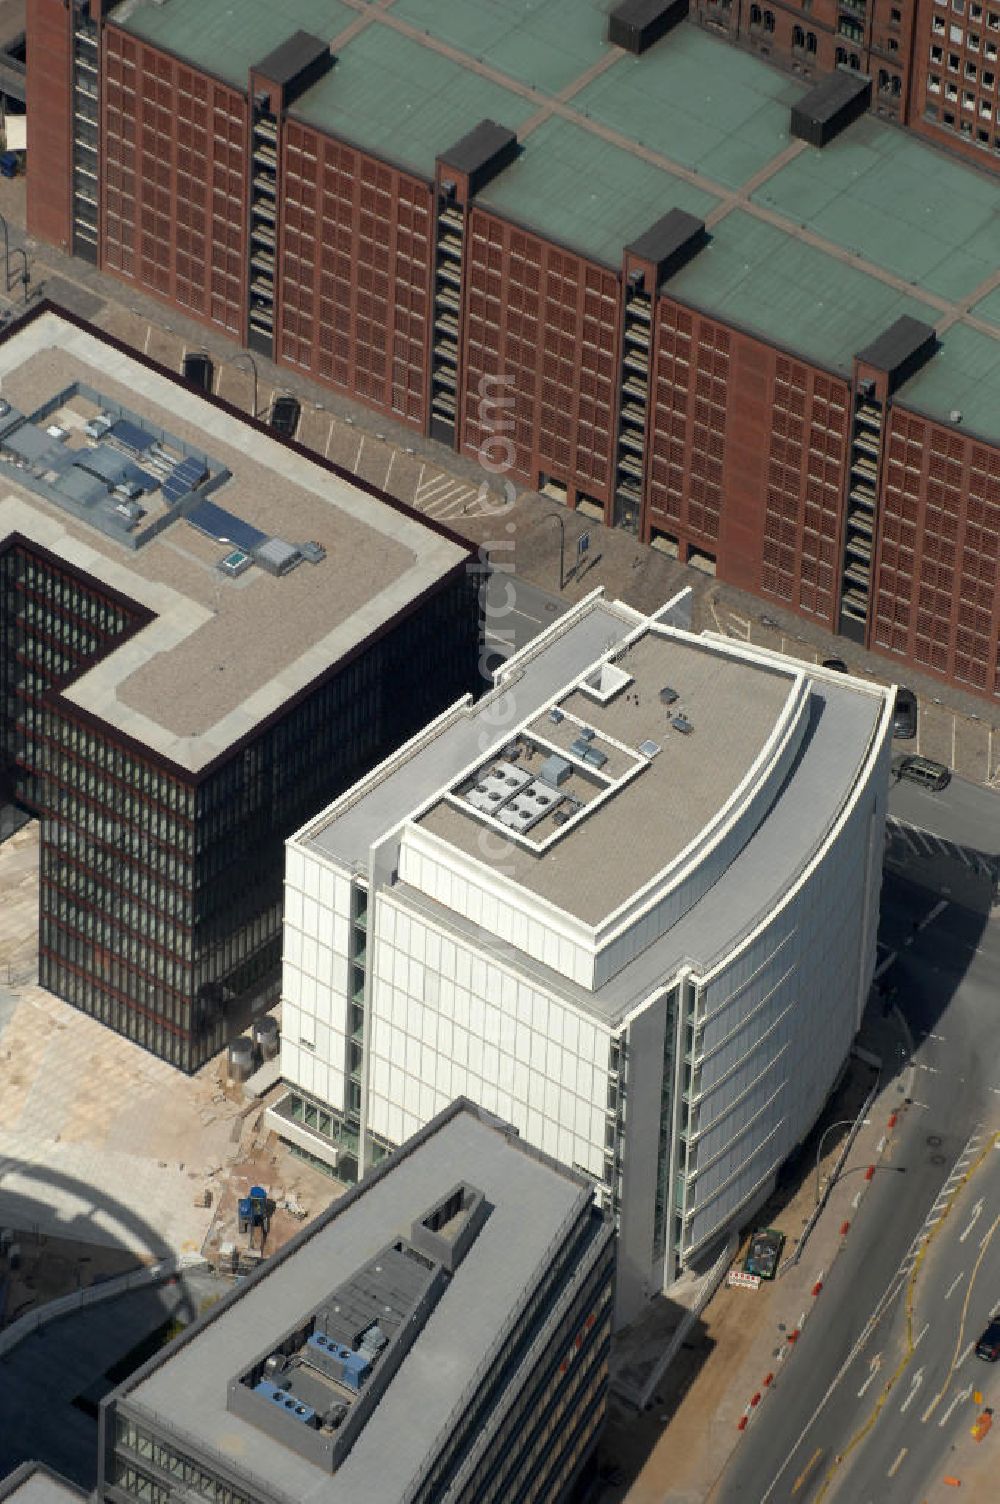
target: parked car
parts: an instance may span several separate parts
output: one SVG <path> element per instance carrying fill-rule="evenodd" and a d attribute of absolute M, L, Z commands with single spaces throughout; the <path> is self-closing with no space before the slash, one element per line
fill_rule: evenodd
<path fill-rule="evenodd" d="M 760 1229 L 752 1235 L 748 1251 L 744 1263 L 744 1271 L 766 1280 L 774 1280 L 785 1243 L 785 1235 L 777 1229 Z"/>
<path fill-rule="evenodd" d="M 988 1362 L 996 1362 L 1000 1357 L 1000 1313 L 993 1316 L 976 1344 L 976 1356 Z"/>
<path fill-rule="evenodd" d="M 893 720 L 893 735 L 895 739 L 906 740 L 913 739 L 916 735 L 917 727 L 918 705 L 916 696 L 912 690 L 905 686 L 899 686 L 896 691 Z"/>
<path fill-rule="evenodd" d="M 291 395 L 281 395 L 274 399 L 269 420 L 269 426 L 276 432 L 286 437 L 294 438 L 299 422 L 301 410 L 299 401 Z"/>
<path fill-rule="evenodd" d="M 894 761 L 893 770 L 897 778 L 917 784 L 931 791 L 937 792 L 946 788 L 951 779 L 951 771 L 945 764 L 917 755 L 906 755 Z"/>

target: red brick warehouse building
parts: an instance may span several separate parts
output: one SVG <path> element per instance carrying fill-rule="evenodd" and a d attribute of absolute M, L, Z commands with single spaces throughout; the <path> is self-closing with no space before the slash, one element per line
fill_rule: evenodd
<path fill-rule="evenodd" d="M 673 24 L 679 6 L 629 0 L 609 17 L 606 0 L 550 0 L 517 15 L 486 0 L 445 7 L 433 1 L 241 0 L 237 30 L 222 0 L 35 1 L 29 39 L 29 223 L 34 234 L 97 260 L 103 269 L 297 370 L 472 455 L 480 448 L 482 379 L 511 378 L 517 476 L 735 583 L 887 654 L 990 698 L 1000 693 L 1000 187 L 867 110 L 869 81 L 840 69 L 813 90 L 689 23 Z"/>
<path fill-rule="evenodd" d="M 835 0 L 695 0 L 692 11 L 703 25 L 810 80 L 843 65 L 872 76 L 871 108 L 879 115 L 909 127 L 988 170 L 1000 173 L 1000 0 Z"/>

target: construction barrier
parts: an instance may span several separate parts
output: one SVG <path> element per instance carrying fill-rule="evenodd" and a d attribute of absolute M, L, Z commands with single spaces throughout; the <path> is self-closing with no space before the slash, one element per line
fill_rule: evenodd
<path fill-rule="evenodd" d="M 759 1276 L 738 1270 L 730 1270 L 727 1276 L 727 1285 L 731 1287 L 742 1287 L 758 1289 L 761 1283 Z"/>

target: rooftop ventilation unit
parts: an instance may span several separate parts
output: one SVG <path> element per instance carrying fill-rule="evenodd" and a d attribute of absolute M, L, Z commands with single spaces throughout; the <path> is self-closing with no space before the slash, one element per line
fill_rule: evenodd
<path fill-rule="evenodd" d="M 549 721 L 555 724 L 561 723 L 565 718 L 562 710 L 555 706 L 550 708 L 548 715 Z"/>
<path fill-rule="evenodd" d="M 933 327 L 908 315 L 904 315 L 896 320 L 871 343 L 856 354 L 858 362 L 886 372 L 889 378 L 888 386 L 891 393 L 914 375 L 939 348 L 939 343 Z"/>
<path fill-rule="evenodd" d="M 689 0 L 622 0 L 609 15 L 608 41 L 635 55 L 641 54 L 663 36 L 675 24 L 688 14 Z"/>
<path fill-rule="evenodd" d="M 661 750 L 660 745 L 654 741 L 650 740 L 644 740 L 639 746 L 638 751 L 645 757 L 650 760 L 658 754 Z"/>
<path fill-rule="evenodd" d="M 671 720 L 671 724 L 675 730 L 686 735 L 691 733 L 694 729 L 693 724 L 683 715 L 675 715 Z"/>
<path fill-rule="evenodd" d="M 302 555 L 296 546 L 277 538 L 269 538 L 252 549 L 253 557 L 260 567 L 273 576 L 281 576 L 287 574 L 302 561 Z"/>
<path fill-rule="evenodd" d="M 498 820 L 519 833 L 525 833 L 562 802 L 562 795 L 550 786 L 535 780 L 504 805 L 497 815 Z"/>
<path fill-rule="evenodd" d="M 442 152 L 438 160 L 441 164 L 466 176 L 470 197 L 484 187 L 516 159 L 520 150 L 516 134 L 513 130 L 489 119 L 484 119 L 450 148 Z"/>
<path fill-rule="evenodd" d="M 675 207 L 660 218 L 645 232 L 625 248 L 630 257 L 654 264 L 656 289 L 688 263 L 708 242 L 709 237 L 703 220 Z"/>
<path fill-rule="evenodd" d="M 552 754 L 544 760 L 539 770 L 539 779 L 546 784 L 555 787 L 561 786 L 571 776 L 572 766 L 565 758 Z"/>
<path fill-rule="evenodd" d="M 840 132 L 867 110 L 871 99 L 871 78 L 851 69 L 839 67 L 798 100 L 791 110 L 790 134 L 818 148 L 822 148 Z"/>
<path fill-rule="evenodd" d="M 608 760 L 606 755 L 598 748 L 593 746 L 589 746 L 583 755 L 585 762 L 598 769 L 603 767 Z"/>
<path fill-rule="evenodd" d="M 589 742 L 593 740 L 596 734 L 593 728 L 587 727 L 582 727 L 579 734 L 582 740 Z"/>
<path fill-rule="evenodd" d="M 671 705 L 675 703 L 679 697 L 678 692 L 671 686 L 667 685 L 662 688 L 659 693 L 660 702 L 665 705 Z"/>

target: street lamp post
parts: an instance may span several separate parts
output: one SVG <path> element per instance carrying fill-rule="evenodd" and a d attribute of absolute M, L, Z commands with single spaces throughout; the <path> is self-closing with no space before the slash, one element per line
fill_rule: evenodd
<path fill-rule="evenodd" d="M 828 1126 L 821 1136 L 817 1150 L 816 1163 L 816 1180 L 815 1203 L 819 1206 L 820 1196 L 820 1165 L 823 1145 L 829 1134 L 837 1128 L 853 1126 L 853 1119 L 839 1121 Z"/>
<path fill-rule="evenodd" d="M 23 263 L 23 268 L 20 279 L 24 290 L 24 299 L 27 304 L 28 297 L 28 290 L 30 282 L 30 276 L 28 260 L 25 250 L 20 247 L 15 247 L 8 254 L 8 273 L 7 278 L 9 291 L 10 280 L 9 273 L 9 255 L 21 256 Z"/>
<path fill-rule="evenodd" d="M 258 401 L 259 375 L 256 363 L 252 355 L 246 350 L 232 357 L 231 363 L 235 365 L 237 361 L 244 360 L 249 361 L 253 376 L 253 411 L 252 416 L 256 419 L 258 415 Z"/>
<path fill-rule="evenodd" d="M 564 587 L 565 571 L 564 561 L 565 557 L 565 523 L 563 517 L 555 513 L 545 514 L 544 520 L 554 520 L 560 527 L 560 562 L 559 589 L 561 593 Z"/>

